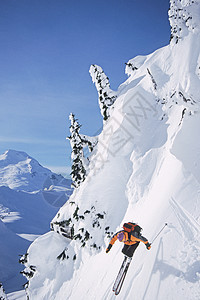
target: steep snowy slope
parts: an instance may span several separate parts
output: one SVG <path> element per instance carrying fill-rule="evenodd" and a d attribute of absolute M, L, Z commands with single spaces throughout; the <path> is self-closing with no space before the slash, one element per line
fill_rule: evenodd
<path fill-rule="evenodd" d="M 157 300 L 174 299 L 195 300 L 200 299 L 200 244 L 199 240 L 200 224 L 200 200 L 200 142 L 199 138 L 200 120 L 200 37 L 199 29 L 200 18 L 200 1 L 176 0 L 171 2 L 169 14 L 172 31 L 171 44 L 146 56 L 138 56 L 127 63 L 126 72 L 130 77 L 118 88 L 116 100 L 112 106 L 102 132 L 99 136 L 97 145 L 90 162 L 90 170 L 86 179 L 60 210 L 52 221 L 53 231 L 38 238 L 29 248 L 25 271 L 30 271 L 32 265 L 36 267 L 30 279 L 27 290 L 30 299 L 44 300 L 115 299 L 112 286 L 123 258 L 121 252 L 122 244 L 116 242 L 109 254 L 104 253 L 112 233 L 120 229 L 124 221 L 136 221 L 144 228 L 143 234 L 151 241 L 167 221 L 168 225 L 162 233 L 154 242 L 151 250 L 147 251 L 144 245 L 140 245 L 135 253 L 121 292 L 117 299 Z M 73 240 L 67 239 L 56 232 L 61 227 L 72 229 Z"/>
<path fill-rule="evenodd" d="M 0 155 L 0 239 L 1 243 L 0 252 L 0 281 L 2 282 L 6 292 L 22 289 L 22 285 L 26 282 L 19 272 L 24 268 L 19 263 L 19 255 L 25 253 L 30 243 L 39 235 L 43 234 L 49 230 L 49 224 L 52 218 L 54 217 L 60 206 L 67 201 L 72 191 L 70 187 L 70 180 L 67 180 L 60 175 L 55 174 L 40 165 L 37 161 L 26 154 L 27 153 L 12 150 L 8 150 L 4 154 Z"/>

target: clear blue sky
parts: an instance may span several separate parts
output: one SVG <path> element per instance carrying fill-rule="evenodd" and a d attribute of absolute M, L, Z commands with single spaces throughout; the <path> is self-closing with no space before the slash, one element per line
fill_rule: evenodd
<path fill-rule="evenodd" d="M 138 55 L 148 54 L 169 43 L 170 29 L 168 17 L 169 0 L 98 0 L 0 0 L 0 154 L 9 149 L 22 150 L 37 159 L 42 165 L 54 167 L 53 170 L 59 170 L 67 173 L 70 165 L 70 143 L 65 139 L 69 132 L 69 124 L 68 116 L 72 111 L 82 125 L 82 134 L 93 135 L 103 125 L 98 105 L 98 96 L 88 71 L 91 64 L 99 64 L 110 79 L 111 89 L 115 89 L 128 77 L 124 74 L 125 62 Z"/>

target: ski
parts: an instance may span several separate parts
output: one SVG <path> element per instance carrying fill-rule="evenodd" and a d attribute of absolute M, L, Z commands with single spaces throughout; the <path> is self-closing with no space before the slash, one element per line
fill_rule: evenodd
<path fill-rule="evenodd" d="M 121 277 L 123 273 L 127 259 L 127 256 L 125 256 L 119 271 L 114 284 L 113 287 L 113 291 L 114 293 L 119 283 Z"/>
<path fill-rule="evenodd" d="M 114 284 L 113 287 L 113 293 L 114 291 L 115 295 L 118 295 L 120 293 L 123 283 L 129 267 L 131 260 L 132 259 L 126 256 L 125 257 L 123 261 L 120 269 Z"/>
<path fill-rule="evenodd" d="M 131 258 L 129 258 L 129 260 L 127 262 L 123 272 L 120 280 L 117 287 L 116 287 L 115 291 L 115 295 L 118 295 L 120 292 L 124 281 L 129 267 L 130 266 Z"/>

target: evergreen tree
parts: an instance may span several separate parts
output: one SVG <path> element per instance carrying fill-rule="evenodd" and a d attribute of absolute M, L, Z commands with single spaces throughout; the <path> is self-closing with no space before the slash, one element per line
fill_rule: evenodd
<path fill-rule="evenodd" d="M 91 152 L 92 152 L 97 144 L 98 142 L 98 138 L 96 137 L 90 137 L 86 135 L 81 134 L 81 136 L 80 134 L 83 145 L 84 148 L 87 147 L 90 153 Z"/>
<path fill-rule="evenodd" d="M 197 4 L 200 0 L 170 0 L 169 19 L 171 27 L 171 41 L 174 43 L 178 43 L 178 41 L 188 34 L 188 30 L 194 32 L 200 29 L 199 22 L 199 17 L 197 13 L 196 15 L 196 10 L 198 9 Z"/>
<path fill-rule="evenodd" d="M 72 172 L 71 170 L 72 185 L 76 188 L 78 188 L 81 183 L 85 180 L 86 174 L 86 170 L 84 166 L 83 142 L 82 141 L 80 133 L 79 133 L 81 126 L 75 118 L 74 114 L 71 113 L 69 117 L 69 118 L 71 122 L 70 131 L 71 135 L 67 138 L 71 141 L 70 142 L 72 150 L 71 156 L 72 160 Z"/>
<path fill-rule="evenodd" d="M 1 282 L 0 285 L 0 300 L 7 300 L 7 297 L 3 288 L 3 286 Z"/>
<path fill-rule="evenodd" d="M 115 92 L 110 89 L 110 85 L 108 77 L 105 74 L 101 67 L 100 67 L 96 65 L 91 65 L 90 70 L 90 74 L 92 78 L 93 82 L 94 82 L 98 92 L 100 109 L 104 120 L 105 122 L 110 116 L 110 110 L 117 97 L 116 92 Z"/>

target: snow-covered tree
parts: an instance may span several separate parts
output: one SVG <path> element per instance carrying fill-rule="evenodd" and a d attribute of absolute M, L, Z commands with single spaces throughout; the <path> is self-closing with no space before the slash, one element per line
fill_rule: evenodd
<path fill-rule="evenodd" d="M 91 152 L 92 152 L 97 144 L 98 142 L 98 138 L 96 136 L 92 137 L 85 135 L 81 134 L 81 136 L 80 134 L 83 145 L 84 148 L 87 147 L 90 153 Z"/>
<path fill-rule="evenodd" d="M 90 69 L 89 71 L 92 78 L 93 83 L 94 82 L 98 92 L 100 109 L 104 120 L 106 121 L 110 116 L 110 110 L 117 97 L 116 92 L 110 89 L 110 85 L 108 77 L 105 74 L 101 67 L 96 65 L 91 65 Z"/>
<path fill-rule="evenodd" d="M 80 134 L 80 130 L 81 126 L 75 118 L 75 115 L 71 113 L 69 117 L 70 121 L 71 121 L 70 132 L 71 133 L 69 137 L 66 138 L 70 140 L 70 142 L 72 150 L 71 156 L 72 160 L 72 170 L 71 172 L 72 184 L 75 188 L 79 187 L 80 183 L 84 181 L 86 177 L 87 169 L 87 168 L 89 164 L 89 159 L 88 157 L 84 155 L 84 149 L 87 149 L 86 148 L 91 152 L 92 152 L 98 141 L 96 137 L 90 137 L 86 135 Z"/>
<path fill-rule="evenodd" d="M 70 141 L 71 146 L 72 150 L 71 156 L 72 160 L 72 170 L 71 172 L 72 184 L 75 188 L 79 188 L 80 183 L 84 181 L 86 176 L 86 170 L 84 166 L 84 161 L 83 163 L 84 157 L 83 148 L 83 144 L 80 133 L 79 133 L 81 126 L 75 118 L 75 115 L 71 113 L 69 117 L 69 118 L 71 122 L 70 131 L 70 135 L 67 139 L 71 140 Z"/>
<path fill-rule="evenodd" d="M 170 0 L 169 19 L 171 27 L 171 41 L 177 44 L 179 40 L 188 34 L 188 31 L 196 32 L 200 28 L 198 10 L 199 12 L 199 9 L 198 5 L 200 1 L 200 0 Z"/>
<path fill-rule="evenodd" d="M 3 288 L 3 286 L 1 282 L 0 285 L 0 300 L 7 300 L 7 297 Z"/>

